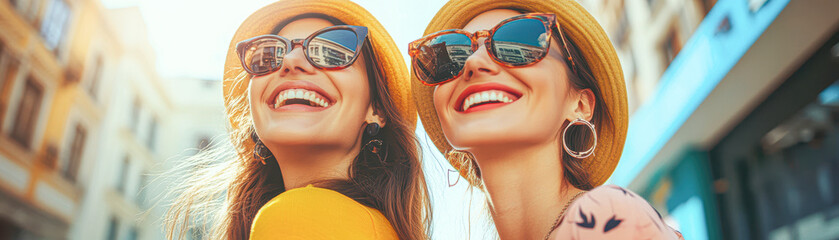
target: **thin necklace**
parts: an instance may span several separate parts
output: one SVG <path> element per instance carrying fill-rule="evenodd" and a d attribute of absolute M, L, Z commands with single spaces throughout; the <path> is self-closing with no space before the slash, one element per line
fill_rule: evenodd
<path fill-rule="evenodd" d="M 559 226 L 560 222 L 560 221 L 564 216 L 566 211 L 570 204 L 574 202 L 581 195 L 587 191 L 582 191 L 580 192 L 579 192 L 575 195 L 567 202 L 558 216 L 555 220 L 544 239 L 547 240 L 553 231 Z"/>

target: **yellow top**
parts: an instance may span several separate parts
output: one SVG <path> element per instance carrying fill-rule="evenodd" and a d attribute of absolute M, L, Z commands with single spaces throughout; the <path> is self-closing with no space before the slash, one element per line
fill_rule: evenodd
<path fill-rule="evenodd" d="M 375 209 L 363 205 L 344 195 L 332 190 L 315 187 L 309 185 L 305 187 L 289 190 L 275 197 L 263 206 L 256 215 L 251 227 L 250 240 L 272 239 L 398 239 L 397 234 L 385 216 Z"/>

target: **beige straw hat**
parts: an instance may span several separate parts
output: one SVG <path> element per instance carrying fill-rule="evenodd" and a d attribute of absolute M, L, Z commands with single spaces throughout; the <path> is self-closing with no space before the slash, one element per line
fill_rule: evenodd
<path fill-rule="evenodd" d="M 583 165 L 590 175 L 590 183 L 594 186 L 602 185 L 613 172 L 620 158 L 625 141 L 628 124 L 627 98 L 623 73 L 616 52 L 607 35 L 593 17 L 581 6 L 573 0 L 527 0 L 507 1 L 485 0 L 452 0 L 442 7 L 428 25 L 423 35 L 433 33 L 441 30 L 462 28 L 474 17 L 484 12 L 495 9 L 516 9 L 531 12 L 552 13 L 557 16 L 557 21 L 566 34 L 578 47 L 593 73 L 613 121 L 612 126 L 597 126 L 598 140 L 595 155 L 584 160 Z M 426 131 L 440 152 L 447 153 L 452 147 L 442 132 L 433 102 L 433 87 L 424 85 L 412 74 L 412 88 L 418 111 Z M 461 175 L 469 179 L 469 167 L 466 163 L 452 161 L 451 164 L 458 169 Z M 470 181 L 475 186 L 478 182 Z"/>
<path fill-rule="evenodd" d="M 415 106 L 412 101 L 406 64 L 397 46 L 385 29 L 368 11 L 353 2 L 342 0 L 282 0 L 263 7 L 252 14 L 241 24 L 230 43 L 224 67 L 223 93 L 225 105 L 231 125 L 235 129 L 244 128 L 247 124 L 239 120 L 240 116 L 249 114 L 248 102 L 236 101 L 236 97 L 247 93 L 248 81 L 236 81 L 237 76 L 243 71 L 235 47 L 238 42 L 253 37 L 266 34 L 272 34 L 277 25 L 298 16 L 305 14 L 321 14 L 332 17 L 346 24 L 351 25 L 363 26 L 368 28 L 368 38 L 377 57 L 377 63 L 386 80 L 388 89 L 392 99 L 402 117 L 407 121 L 407 126 L 415 129 L 417 120 Z"/>

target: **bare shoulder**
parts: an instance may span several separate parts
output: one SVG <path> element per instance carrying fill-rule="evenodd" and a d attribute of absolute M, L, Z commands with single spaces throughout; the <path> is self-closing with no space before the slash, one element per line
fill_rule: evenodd
<path fill-rule="evenodd" d="M 660 214 L 644 198 L 630 190 L 614 185 L 605 185 L 596 188 L 582 195 L 573 203 L 568 208 L 555 235 L 556 239 L 682 239 L 679 233 L 664 223 Z"/>

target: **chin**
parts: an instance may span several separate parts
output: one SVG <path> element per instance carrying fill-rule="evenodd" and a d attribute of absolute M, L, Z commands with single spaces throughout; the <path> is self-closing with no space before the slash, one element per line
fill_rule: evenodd
<path fill-rule="evenodd" d="M 274 121 L 262 126 L 265 128 L 256 127 L 257 132 L 263 142 L 284 146 L 317 147 L 334 147 L 339 148 L 349 146 L 355 143 L 358 133 L 357 128 L 343 124 L 339 124 L 321 119 L 319 121 L 308 119 L 290 119 L 278 120 L 274 119 Z"/>
<path fill-rule="evenodd" d="M 506 128 L 497 128 L 491 129 L 487 128 L 471 130 L 472 129 L 462 129 L 462 128 L 455 131 L 446 131 L 445 133 L 450 143 L 456 148 L 465 150 L 484 147 L 493 147 L 507 145 L 512 143 L 527 142 L 528 137 L 516 131 Z"/>
<path fill-rule="evenodd" d="M 284 143 L 302 143 L 313 142 L 320 138 L 316 136 L 323 136 L 324 128 L 318 124 L 300 119 L 288 119 L 284 121 L 278 121 L 276 120 L 263 124 L 256 123 L 255 129 L 261 140 L 265 142 Z"/>
<path fill-rule="evenodd" d="M 309 131 L 300 131 L 294 130 L 292 131 L 273 131 L 266 134 L 262 141 L 283 146 L 305 146 L 309 147 L 338 146 L 344 144 L 345 140 L 339 137 L 326 135 L 319 132 L 317 133 L 313 133 Z"/>
<path fill-rule="evenodd" d="M 487 121 L 474 122 L 469 124 L 464 124 L 452 125 L 459 127 L 451 128 L 443 126 L 445 136 L 453 147 L 463 150 L 468 150 L 487 147 L 494 148 L 509 146 L 523 146 L 540 144 L 557 140 L 557 135 L 555 131 L 551 131 L 549 127 L 541 127 L 531 121 L 493 121 L 486 119 Z"/>

